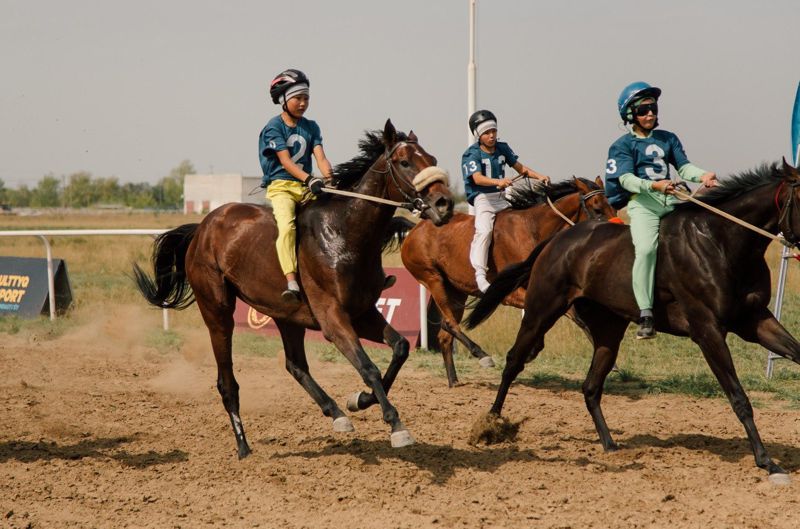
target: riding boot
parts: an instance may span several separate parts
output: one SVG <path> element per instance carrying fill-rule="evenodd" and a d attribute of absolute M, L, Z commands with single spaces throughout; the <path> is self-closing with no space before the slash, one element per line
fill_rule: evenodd
<path fill-rule="evenodd" d="M 287 289 L 282 292 L 281 296 L 284 302 L 292 304 L 300 303 L 301 299 L 299 285 L 296 280 L 288 281 Z"/>
<path fill-rule="evenodd" d="M 639 328 L 636 334 L 636 339 L 650 339 L 656 337 L 656 332 L 654 326 L 654 320 L 652 316 L 644 316 L 639 319 Z"/>

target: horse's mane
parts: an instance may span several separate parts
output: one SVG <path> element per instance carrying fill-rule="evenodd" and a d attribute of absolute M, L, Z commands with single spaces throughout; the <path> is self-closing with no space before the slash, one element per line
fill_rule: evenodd
<path fill-rule="evenodd" d="M 756 168 L 733 174 L 721 181 L 718 186 L 714 187 L 703 193 L 694 197 L 699 200 L 711 204 L 722 202 L 735 198 L 753 189 L 774 183 L 784 177 L 782 170 L 778 168 L 778 163 L 763 163 Z M 701 207 L 689 202 L 677 204 L 677 208 L 696 208 Z"/>
<path fill-rule="evenodd" d="M 568 195 L 577 192 L 577 187 L 574 181 L 571 179 L 551 184 L 548 188 L 538 188 L 530 185 L 530 181 L 526 179 L 517 180 L 523 185 L 516 186 L 512 185 L 512 191 L 505 194 L 506 199 L 513 209 L 526 209 L 538 205 L 546 203 L 546 198 L 549 197 L 551 201 L 555 201 Z M 596 182 L 583 178 L 578 178 L 591 189 L 597 188 Z M 542 194 L 542 189 L 544 189 L 545 194 Z"/>
<path fill-rule="evenodd" d="M 334 186 L 338 189 L 343 189 L 352 188 L 366 173 L 375 162 L 385 151 L 385 146 L 383 142 L 383 135 L 382 131 L 375 130 L 365 132 L 365 137 L 358 142 L 360 153 L 350 160 L 337 165 L 333 170 L 333 180 Z M 397 141 L 405 141 L 407 138 L 406 134 L 398 132 Z"/>

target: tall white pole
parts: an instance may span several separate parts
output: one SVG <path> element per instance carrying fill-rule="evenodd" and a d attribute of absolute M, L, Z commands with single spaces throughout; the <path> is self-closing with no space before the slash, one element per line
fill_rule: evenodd
<path fill-rule="evenodd" d="M 467 117 L 471 116 L 476 110 L 476 52 L 476 41 L 475 37 L 476 19 L 476 8 L 477 0 L 469 0 L 469 52 L 468 75 L 468 110 Z M 468 131 L 468 139 L 467 146 L 474 142 L 472 134 Z"/>

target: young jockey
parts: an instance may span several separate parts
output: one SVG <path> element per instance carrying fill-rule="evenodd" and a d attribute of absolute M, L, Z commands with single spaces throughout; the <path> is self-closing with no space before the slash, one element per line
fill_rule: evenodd
<path fill-rule="evenodd" d="M 264 175 L 262 185 L 267 188 L 266 197 L 271 201 L 278 231 L 276 245 L 280 266 L 287 280 L 287 289 L 281 294 L 284 300 L 291 303 L 300 302 L 300 290 L 296 278 L 297 269 L 295 212 L 297 204 L 303 204 L 324 193 L 324 179 L 312 175 L 312 153 L 324 178 L 330 180 L 332 169 L 323 149 L 321 132 L 317 123 L 304 117 L 309 105 L 309 92 L 310 82 L 303 72 L 289 68 L 277 75 L 270 84 L 270 95 L 273 103 L 282 105 L 282 112 L 270 120 L 262 130 L 259 139 L 259 156 Z"/>
<path fill-rule="evenodd" d="M 497 120 L 493 113 L 487 110 L 478 110 L 469 119 L 469 127 L 477 141 L 466 150 L 462 157 L 462 172 L 465 184 L 465 191 L 468 202 L 475 207 L 475 233 L 470 249 L 470 261 L 474 269 L 478 288 L 482 293 L 488 289 L 489 283 L 486 278 L 488 254 L 492 239 L 493 226 L 496 213 L 510 207 L 502 195 L 501 191 L 512 184 L 513 180 L 505 177 L 504 165 L 511 166 L 520 174 L 549 184 L 550 178 L 540 174 L 519 162 L 518 157 L 507 143 L 497 141 Z"/>
<path fill-rule="evenodd" d="M 605 188 L 610 204 L 618 209 L 627 206 L 635 252 L 632 274 L 633 291 L 640 310 L 639 328 L 636 335 L 637 339 L 654 338 L 653 298 L 660 218 L 672 211 L 678 200 L 674 195 L 674 183 L 670 178 L 669 164 L 677 167 L 680 178 L 694 182 L 702 182 L 707 188 L 718 185 L 715 173 L 706 171 L 690 163 L 676 134 L 662 130 L 655 130 L 658 125 L 658 100 L 661 90 L 644 82 L 636 82 L 624 87 L 618 99 L 618 111 L 624 123 L 631 125 L 629 131 L 610 146 L 607 162 Z"/>

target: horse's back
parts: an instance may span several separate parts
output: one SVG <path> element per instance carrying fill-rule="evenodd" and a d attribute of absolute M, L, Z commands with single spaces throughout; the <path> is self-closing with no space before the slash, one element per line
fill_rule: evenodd
<path fill-rule="evenodd" d="M 274 244 L 277 234 L 275 220 L 271 210 L 261 205 L 241 203 L 228 203 L 217 208 L 208 214 L 201 223 L 190 248 L 189 259 L 211 259 L 220 269 L 232 271 L 244 266 L 251 268 L 259 264 L 267 255 L 275 254 Z"/>

